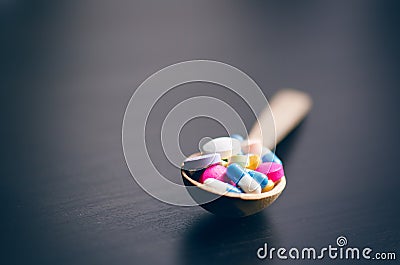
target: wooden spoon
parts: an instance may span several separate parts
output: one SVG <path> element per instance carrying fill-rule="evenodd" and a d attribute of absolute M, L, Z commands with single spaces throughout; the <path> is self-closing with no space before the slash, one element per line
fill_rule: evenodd
<path fill-rule="evenodd" d="M 268 107 L 261 112 L 261 114 L 251 130 L 249 136 L 249 140 L 257 139 L 262 141 L 263 145 L 272 150 L 275 146 L 275 140 L 271 135 L 276 135 L 276 142 L 277 144 L 289 134 L 305 117 L 310 110 L 312 105 L 312 101 L 309 95 L 303 92 L 291 89 L 284 89 L 275 94 L 270 103 L 271 112 Z M 286 185 L 286 178 L 282 177 L 279 182 L 277 182 L 272 190 L 259 194 L 233 193 L 217 194 L 214 190 L 195 180 L 199 178 L 200 172 L 194 172 L 186 171 L 182 169 L 181 174 L 185 185 L 198 187 L 194 190 L 188 189 L 189 193 L 195 201 L 200 201 L 207 196 L 213 195 L 216 199 L 204 204 L 200 204 L 201 207 L 217 215 L 229 217 L 242 217 L 254 214 L 262 210 L 270 205 L 277 199 L 284 189 Z M 197 153 L 190 156 L 196 156 L 200 154 Z M 275 121 L 275 127 L 273 125 Z M 275 128 L 275 134 L 273 130 Z"/>

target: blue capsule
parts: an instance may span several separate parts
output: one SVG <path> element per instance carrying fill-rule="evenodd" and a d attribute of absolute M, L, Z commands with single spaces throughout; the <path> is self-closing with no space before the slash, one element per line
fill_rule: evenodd
<path fill-rule="evenodd" d="M 264 174 L 263 173 L 251 170 L 248 170 L 247 173 L 254 179 L 259 183 L 262 189 L 268 184 L 268 177 Z"/>
<path fill-rule="evenodd" d="M 227 175 L 236 185 L 246 173 L 246 172 L 240 165 L 236 163 L 231 163 L 227 168 L 226 176 Z"/>
<path fill-rule="evenodd" d="M 252 193 L 257 194 L 261 193 L 261 188 L 260 184 L 247 173 L 245 169 L 244 169 L 239 165 L 235 163 L 231 163 L 227 168 L 227 170 L 226 175 L 236 184 L 246 193 Z"/>

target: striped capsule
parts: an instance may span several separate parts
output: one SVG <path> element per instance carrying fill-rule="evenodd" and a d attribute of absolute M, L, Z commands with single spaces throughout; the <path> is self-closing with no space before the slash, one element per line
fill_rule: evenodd
<path fill-rule="evenodd" d="M 260 184 L 256 181 L 239 165 L 235 163 L 233 163 L 227 167 L 227 176 L 236 184 L 246 193 L 250 193 L 257 194 L 261 193 L 261 188 Z"/>
<path fill-rule="evenodd" d="M 263 189 L 267 186 L 268 182 L 272 182 L 273 181 L 269 181 L 267 176 L 264 174 L 263 173 L 251 170 L 247 170 L 247 173 L 255 180 L 260 184 L 261 188 L 262 189 Z"/>
<path fill-rule="evenodd" d="M 241 190 L 229 184 L 216 179 L 211 178 L 204 180 L 204 184 L 209 187 L 215 190 L 219 193 L 233 192 L 234 193 L 241 193 Z"/>

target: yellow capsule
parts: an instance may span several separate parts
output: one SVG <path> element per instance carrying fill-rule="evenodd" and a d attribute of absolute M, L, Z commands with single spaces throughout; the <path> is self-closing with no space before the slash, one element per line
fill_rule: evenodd
<path fill-rule="evenodd" d="M 268 180 L 268 182 L 266 186 L 262 189 L 262 192 L 267 192 L 273 189 L 274 187 L 274 182 L 270 180 Z"/>
<path fill-rule="evenodd" d="M 249 154 L 248 165 L 246 167 L 247 169 L 254 170 L 259 166 L 261 162 L 261 158 L 258 155 L 252 154 L 250 156 Z"/>

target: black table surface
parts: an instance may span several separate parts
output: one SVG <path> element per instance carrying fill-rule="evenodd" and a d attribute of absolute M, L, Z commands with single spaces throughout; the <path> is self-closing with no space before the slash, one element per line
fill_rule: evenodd
<path fill-rule="evenodd" d="M 321 247 L 336 243 L 337 236 L 346 236 L 349 246 L 370 247 L 376 252 L 397 252 L 397 260 L 376 263 L 399 263 L 400 232 L 398 153 L 400 149 L 398 108 L 399 88 L 399 59 L 398 4 L 394 1 L 286 1 L 262 2 L 192 1 L 175 2 L 77 1 L 53 2 L 3 1 L 0 6 L 2 14 L 1 69 L 3 126 L 1 200 L 1 264 L 270 264 L 291 262 L 256 258 L 256 250 L 266 244 L 276 247 Z M 228 63 L 246 72 L 258 83 L 268 98 L 280 88 L 291 87 L 308 92 L 314 100 L 313 109 L 305 121 L 276 148 L 285 165 L 288 185 L 280 198 L 270 207 L 252 217 L 234 220 L 218 218 L 199 207 L 180 207 L 160 202 L 143 191 L 131 176 L 124 159 L 121 142 L 121 125 L 126 106 L 135 89 L 152 73 L 174 63 L 195 59 L 209 59 Z M 194 151 L 195 141 L 205 133 L 212 136 L 221 135 L 221 126 L 209 120 L 200 119 L 184 126 L 182 140 L 184 152 Z M 177 102 L 193 95 L 212 95 L 217 89 L 211 85 L 191 84 L 184 90 L 172 91 L 159 107 L 170 110 Z M 158 168 L 179 178 L 179 169 L 169 166 L 156 151 L 152 158 L 159 163 Z M 165 117 L 159 113 L 150 122 L 157 128 Z M 322 263 L 356 263 L 348 260 L 332 260 L 325 258 Z M 147 136 L 158 140 L 159 131 L 150 130 Z M 255 119 L 245 118 L 246 126 L 251 126 Z M 361 259 L 360 263 L 375 263 Z"/>

